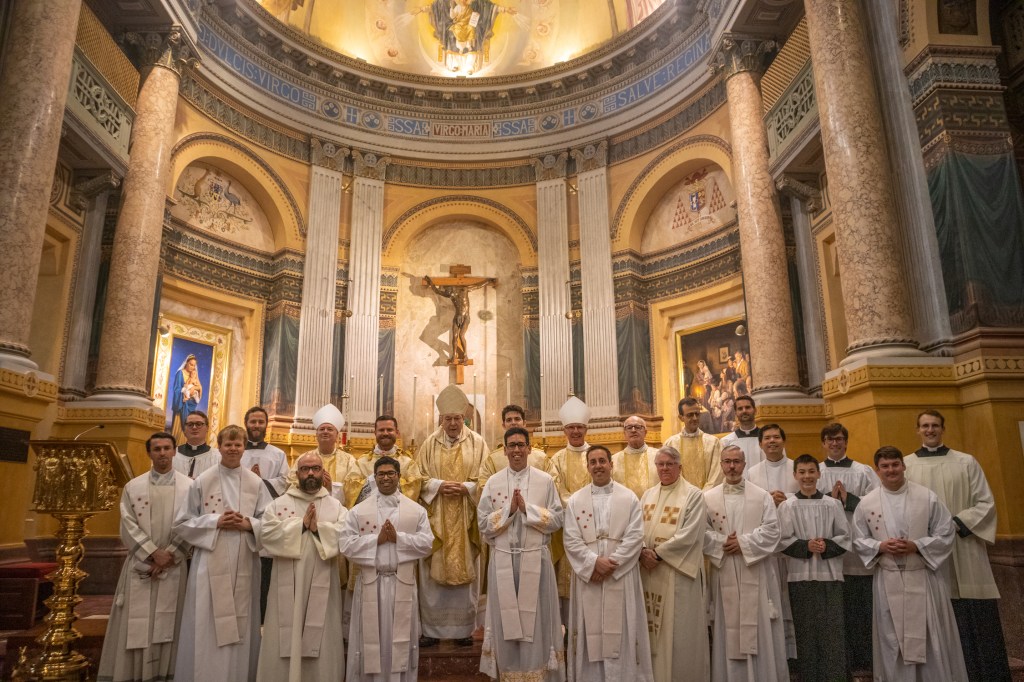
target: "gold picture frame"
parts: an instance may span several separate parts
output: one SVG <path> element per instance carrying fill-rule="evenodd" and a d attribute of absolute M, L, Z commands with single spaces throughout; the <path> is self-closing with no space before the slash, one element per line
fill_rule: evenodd
<path fill-rule="evenodd" d="M 174 375 L 180 372 L 184 358 L 196 356 L 196 373 L 200 389 L 191 391 L 194 408 L 203 410 L 209 416 L 209 432 L 211 440 L 224 424 L 227 403 L 226 395 L 232 332 L 222 327 L 162 314 L 159 334 L 157 338 L 152 384 L 155 405 L 164 411 L 166 429 L 174 434 L 177 430 L 174 394 Z"/>

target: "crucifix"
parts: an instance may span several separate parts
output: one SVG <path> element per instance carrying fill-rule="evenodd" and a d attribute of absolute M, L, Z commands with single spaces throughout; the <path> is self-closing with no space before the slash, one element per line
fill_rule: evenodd
<path fill-rule="evenodd" d="M 422 284 L 427 286 L 437 294 L 451 301 L 454 309 L 450 332 L 450 341 L 451 353 L 447 364 L 455 369 L 457 385 L 464 383 L 464 367 L 475 363 L 467 356 L 466 339 L 465 334 L 470 322 L 469 307 L 469 291 L 489 285 L 496 285 L 496 278 L 478 277 L 469 276 L 472 268 L 466 265 L 450 265 L 449 270 L 449 277 L 432 278 L 428 275 L 423 277 Z"/>

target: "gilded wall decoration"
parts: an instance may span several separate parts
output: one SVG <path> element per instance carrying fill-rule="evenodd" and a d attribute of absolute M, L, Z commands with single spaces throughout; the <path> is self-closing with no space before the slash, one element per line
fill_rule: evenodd
<path fill-rule="evenodd" d="M 215 435 L 224 424 L 231 339 L 230 331 L 184 319 L 162 316 L 162 325 L 166 332 L 157 336 L 153 380 L 154 404 L 165 411 L 165 428 L 176 434 L 180 442 L 183 438 L 181 426 L 190 413 L 199 410 L 206 412 L 209 418 L 210 433 Z"/>
<path fill-rule="evenodd" d="M 724 172 L 718 166 L 708 165 L 689 174 L 667 191 L 652 211 L 643 232 L 640 250 L 644 253 L 661 250 L 716 230 L 736 218 L 735 194 Z"/>
<path fill-rule="evenodd" d="M 172 215 L 199 229 L 216 235 L 227 241 L 268 253 L 274 251 L 275 242 L 273 233 L 265 213 L 247 189 L 235 178 L 222 170 L 201 162 L 194 162 L 183 172 L 177 183 L 174 196 L 178 203 L 171 210 Z"/>
<path fill-rule="evenodd" d="M 615 0 L 598 3 L 588 0 L 384 0 L 338 2 L 277 0 L 256 0 L 274 18 L 310 36 L 328 48 L 378 66 L 416 74 L 440 76 L 498 76 L 547 67 L 578 57 L 648 18 L 665 0 Z"/>

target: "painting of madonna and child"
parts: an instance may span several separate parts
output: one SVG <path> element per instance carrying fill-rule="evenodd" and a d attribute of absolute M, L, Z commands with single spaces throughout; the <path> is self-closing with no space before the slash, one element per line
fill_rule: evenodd
<path fill-rule="evenodd" d="M 179 444 L 185 442 L 184 424 L 190 414 L 197 410 L 209 413 L 209 399 L 208 394 L 212 377 L 213 355 L 213 346 L 191 339 L 175 337 L 171 348 L 170 367 L 165 394 L 167 396 L 165 428 L 175 436 Z"/>
<path fill-rule="evenodd" d="M 717 434 L 731 431 L 736 428 L 735 399 L 742 395 L 749 395 L 753 387 L 748 339 L 740 320 L 711 327 L 680 331 L 676 334 L 677 364 L 679 371 L 680 392 L 685 397 L 691 397 L 700 401 L 704 409 L 701 418 L 700 429 L 708 433 Z M 737 335 L 737 330 L 741 331 L 743 335 Z"/>

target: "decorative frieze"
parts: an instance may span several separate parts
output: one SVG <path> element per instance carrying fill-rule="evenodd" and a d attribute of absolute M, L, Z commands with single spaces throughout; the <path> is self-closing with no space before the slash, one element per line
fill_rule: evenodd
<path fill-rule="evenodd" d="M 770 157 L 776 158 L 787 148 L 789 143 L 818 119 L 818 109 L 815 93 L 813 73 L 809 60 L 790 85 L 765 117 L 765 125 L 767 133 Z"/>
<path fill-rule="evenodd" d="M 341 145 L 329 140 L 321 140 L 315 137 L 310 138 L 310 161 L 313 165 L 320 166 L 328 170 L 344 172 L 345 168 L 345 160 L 349 155 L 351 151 L 348 147 Z"/>
<path fill-rule="evenodd" d="M 134 112 L 113 89 L 76 47 L 73 57 L 66 108 L 84 124 L 123 161 L 127 163 L 128 149 L 134 117 Z"/>
<path fill-rule="evenodd" d="M 565 178 L 568 158 L 568 152 L 562 152 L 555 154 L 548 154 L 543 157 L 533 159 L 533 164 L 537 183 L 538 182 Z"/>

